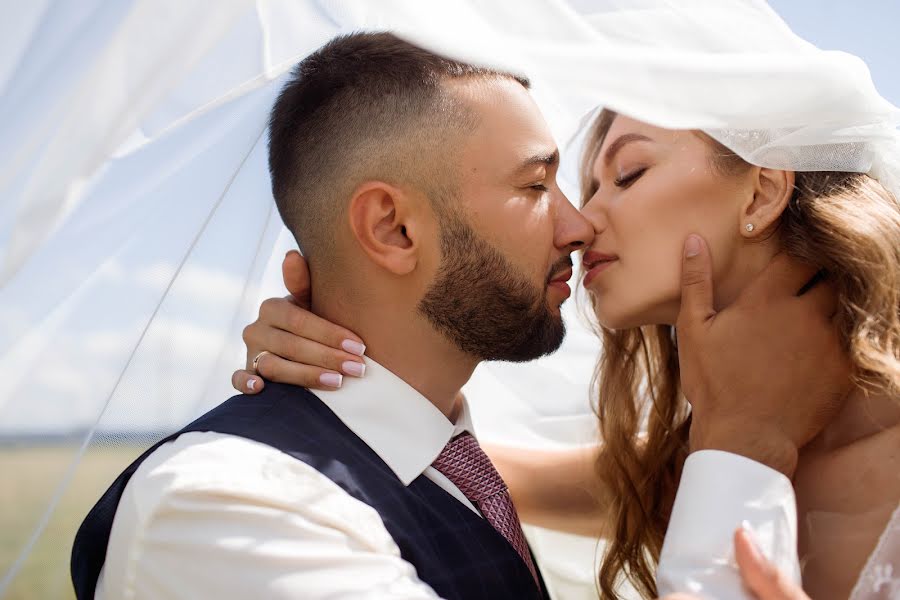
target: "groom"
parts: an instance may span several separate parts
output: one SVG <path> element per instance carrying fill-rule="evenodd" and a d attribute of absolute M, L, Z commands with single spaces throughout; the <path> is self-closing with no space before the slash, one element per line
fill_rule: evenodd
<path fill-rule="evenodd" d="M 273 108 L 270 125 L 270 166 L 274 194 L 282 218 L 300 243 L 316 283 L 313 312 L 358 333 L 369 342 L 366 379 L 345 382 L 339 391 L 312 393 L 303 388 L 271 383 L 259 395 L 234 397 L 146 452 L 114 482 L 83 523 L 73 548 L 72 571 L 78 597 L 309 598 L 547 598 L 547 594 L 504 484 L 472 435 L 467 408 L 458 392 L 481 360 L 525 361 L 556 350 L 565 334 L 559 308 L 570 294 L 571 252 L 590 243 L 594 232 L 556 186 L 558 151 L 524 79 L 443 59 L 385 34 L 363 33 L 337 38 L 301 62 Z"/>
<path fill-rule="evenodd" d="M 537 599 L 548 597 L 503 482 L 475 440 L 459 391 L 481 360 L 529 360 L 556 350 L 565 336 L 559 305 L 570 296 L 571 253 L 591 241 L 594 232 L 554 183 L 560 154 L 524 79 L 443 59 L 385 33 L 338 37 L 299 63 L 271 112 L 269 160 L 274 195 L 283 220 L 300 243 L 318 285 L 313 306 L 318 313 L 363 333 L 370 342 L 367 380 L 328 395 L 272 383 L 260 396 L 232 398 L 143 456 L 118 479 L 85 520 L 75 542 L 72 565 L 77 597 L 310 598 L 324 597 Z"/>

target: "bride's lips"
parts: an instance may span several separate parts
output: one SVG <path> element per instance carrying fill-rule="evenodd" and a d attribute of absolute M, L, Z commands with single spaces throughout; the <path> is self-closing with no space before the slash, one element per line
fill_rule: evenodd
<path fill-rule="evenodd" d="M 561 291 L 566 298 L 571 295 L 571 289 L 567 282 L 571 277 L 573 273 L 572 267 L 568 267 L 549 281 L 549 286 Z"/>
<path fill-rule="evenodd" d="M 603 271 L 612 265 L 619 258 L 614 255 L 605 254 L 593 251 L 586 251 L 583 257 L 583 264 L 585 272 L 583 284 L 586 287 Z"/>

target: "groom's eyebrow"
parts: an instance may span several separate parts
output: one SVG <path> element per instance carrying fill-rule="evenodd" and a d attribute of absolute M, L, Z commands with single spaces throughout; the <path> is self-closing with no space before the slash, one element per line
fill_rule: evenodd
<path fill-rule="evenodd" d="M 546 153 L 538 153 L 527 158 L 520 164 L 516 170 L 517 173 L 533 167 L 537 165 L 541 165 L 549 167 L 557 165 L 559 162 L 560 157 L 558 149 L 554 149 L 552 152 Z"/>

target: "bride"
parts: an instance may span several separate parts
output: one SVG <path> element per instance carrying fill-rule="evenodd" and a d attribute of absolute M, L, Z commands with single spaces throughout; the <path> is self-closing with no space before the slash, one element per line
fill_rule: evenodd
<path fill-rule="evenodd" d="M 752 164 L 704 132 L 660 128 L 604 109 L 591 125 L 582 162 L 582 211 L 597 231 L 594 245 L 583 252 L 584 286 L 590 299 L 603 352 L 595 373 L 601 443 L 590 451 L 539 451 L 497 447 L 488 450 L 511 489 L 524 521 L 589 535 L 603 534 L 608 543 L 598 577 L 603 596 L 616 597 L 616 582 L 623 572 L 645 597 L 655 594 L 654 574 L 682 465 L 688 452 L 689 404 L 682 394 L 674 327 L 680 304 L 680 252 L 682 241 L 693 231 L 708 240 L 715 282 L 715 306 L 727 306 L 776 255 L 783 252 L 815 266 L 836 292 L 835 325 L 852 362 L 852 391 L 819 434 L 802 447 L 792 478 L 798 501 L 799 545 L 804 587 L 813 598 L 891 598 L 900 593 L 897 530 L 900 522 L 900 201 L 867 173 L 773 168 Z M 249 357 L 264 350 L 287 357 L 294 339 L 283 334 L 304 308 L 290 301 L 272 301 L 245 333 Z M 319 342 L 336 338 L 327 323 L 307 318 L 307 326 L 292 333 Z M 234 381 L 239 390 L 253 394 L 264 385 L 248 371 L 236 372 Z M 279 369 L 275 380 L 314 387 L 303 371 Z M 267 379 L 276 358 L 263 355 L 256 367 Z M 332 369 L 339 348 L 313 366 Z"/>

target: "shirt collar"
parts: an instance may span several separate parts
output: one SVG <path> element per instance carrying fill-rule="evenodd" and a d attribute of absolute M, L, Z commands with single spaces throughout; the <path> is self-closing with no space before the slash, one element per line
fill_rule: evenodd
<path fill-rule="evenodd" d="M 455 424 L 451 421 L 425 397 L 396 375 L 370 358 L 365 357 L 366 371 L 363 378 L 344 377 L 342 386 L 339 390 L 314 392 L 338 417 L 348 428 L 368 445 L 394 472 L 404 485 L 408 485 L 429 467 L 452 438 L 464 432 L 473 433 L 468 407 L 464 401 Z"/>

